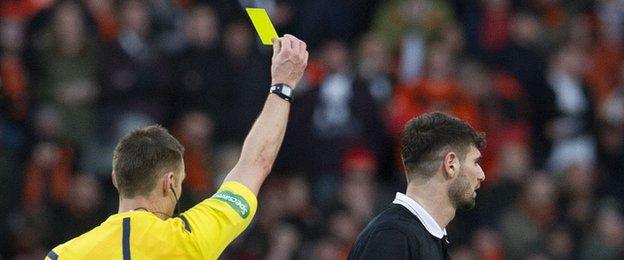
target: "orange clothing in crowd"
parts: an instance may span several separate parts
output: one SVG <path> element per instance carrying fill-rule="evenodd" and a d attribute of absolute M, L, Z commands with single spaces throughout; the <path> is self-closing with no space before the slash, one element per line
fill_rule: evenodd
<path fill-rule="evenodd" d="M 115 18 L 115 14 L 110 10 L 103 10 L 99 12 L 92 12 L 93 17 L 97 26 L 98 33 L 104 42 L 110 42 L 114 41 L 117 37 L 118 31 L 118 24 Z"/>
<path fill-rule="evenodd" d="M 0 95 L 7 97 L 11 105 L 10 107 L 11 111 L 9 112 L 12 117 L 17 120 L 25 120 L 28 114 L 28 99 L 27 80 L 24 67 L 19 57 L 15 55 L 5 55 L 0 58 L 0 79 L 2 79 L 2 88 L 0 88 Z"/>
<path fill-rule="evenodd" d="M 32 16 L 36 14 L 41 10 L 51 6 L 56 1 L 52 0 L 4 0 L 0 2 L 0 17 L 18 17 L 24 19 Z"/>
<path fill-rule="evenodd" d="M 503 107 L 491 107 L 489 103 L 487 108 L 481 111 L 482 131 L 486 132 L 487 145 L 482 152 L 483 156 L 482 166 L 487 176 L 486 181 L 481 185 L 486 185 L 497 182 L 500 166 L 496 156 L 507 143 L 512 142 L 530 143 L 530 125 L 527 118 L 520 118 L 513 120 L 505 119 L 501 118 L 499 110 Z M 529 110 L 526 102 L 524 92 L 520 84 L 514 76 L 508 73 L 502 72 L 498 72 L 493 75 L 492 82 L 494 94 L 500 100 L 516 104 L 518 107 L 516 113 L 522 114 Z M 494 104 L 499 106 L 501 104 Z"/>
<path fill-rule="evenodd" d="M 22 202 L 25 209 L 30 211 L 37 212 L 46 204 L 45 199 L 48 198 L 53 202 L 59 204 L 64 204 L 68 202 L 69 194 L 71 188 L 74 157 L 74 148 L 67 146 L 61 148 L 57 151 L 58 159 L 53 166 L 49 170 L 45 170 L 32 159 L 27 164 L 25 172 L 25 180 L 22 198 Z"/>
<path fill-rule="evenodd" d="M 562 28 L 565 24 L 567 19 L 567 14 L 566 10 L 562 8 L 562 6 L 555 4 L 551 5 L 543 6 L 542 21 L 545 26 L 552 29 L 558 29 Z"/>
<path fill-rule="evenodd" d="M 320 85 L 326 74 L 326 71 L 323 65 L 319 61 L 315 60 L 310 60 L 307 67 L 305 75 L 305 79 L 307 82 L 309 86 L 316 86 Z"/>
<path fill-rule="evenodd" d="M 599 103 L 606 97 L 607 97 L 613 88 L 615 88 L 621 74 L 621 67 L 624 56 L 620 44 L 613 44 L 603 43 L 597 45 L 591 52 L 589 57 L 590 63 L 587 67 L 585 75 L 592 95 L 593 95 Z"/>
<path fill-rule="evenodd" d="M 405 125 L 410 119 L 421 114 L 437 110 L 447 112 L 466 121 L 473 127 L 478 130 L 480 129 L 480 120 L 476 104 L 471 100 L 459 89 L 457 84 L 454 80 L 436 81 L 425 79 L 414 85 L 401 85 L 396 88 L 394 96 L 389 107 L 389 132 L 394 136 L 400 136 Z"/>
<path fill-rule="evenodd" d="M 184 158 L 186 173 L 187 174 L 185 182 L 186 187 L 188 187 L 190 192 L 195 193 L 207 193 L 212 190 L 210 190 L 213 183 L 212 173 L 208 169 L 208 157 L 206 153 L 195 147 L 186 145 L 186 148 Z"/>

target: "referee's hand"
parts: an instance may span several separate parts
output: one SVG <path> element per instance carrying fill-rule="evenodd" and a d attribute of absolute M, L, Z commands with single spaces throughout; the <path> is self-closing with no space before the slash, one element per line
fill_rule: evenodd
<path fill-rule="evenodd" d="M 304 42 L 291 35 L 287 34 L 283 37 L 273 39 L 273 53 L 271 70 L 272 78 L 272 85 L 280 83 L 286 84 L 294 89 L 301 78 L 307 65 L 309 55 L 307 49 L 306 51 L 307 46 Z"/>

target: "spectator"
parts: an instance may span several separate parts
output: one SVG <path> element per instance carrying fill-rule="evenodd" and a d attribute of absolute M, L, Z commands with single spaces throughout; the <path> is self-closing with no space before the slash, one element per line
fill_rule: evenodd
<path fill-rule="evenodd" d="M 587 25 L 591 29 L 587 29 L 585 33 L 591 35 L 596 35 L 591 38 L 590 45 L 586 48 L 589 52 L 588 64 L 586 74 L 588 82 L 598 102 L 602 102 L 611 90 L 617 87 L 619 80 L 619 75 L 620 67 L 624 58 L 624 53 L 621 47 L 622 40 L 617 40 L 621 37 L 616 33 L 611 32 L 612 29 L 604 23 L 612 23 L 618 19 L 614 17 L 603 17 L 609 12 L 598 12 L 601 16 L 602 24 L 593 30 Z M 611 1 L 601 1 L 601 9 L 608 10 L 605 6 Z M 618 8 L 613 8 L 613 13 L 617 13 Z M 610 22 L 604 20 L 616 19 Z M 611 2 L 616 3 L 616 1 Z"/>
<path fill-rule="evenodd" d="M 37 213 L 43 211 L 47 205 L 61 205 L 67 203 L 72 172 L 71 169 L 74 153 L 70 148 L 59 147 L 56 143 L 41 142 L 35 146 L 32 157 L 25 171 L 25 182 L 23 194 L 23 206 L 28 212 Z"/>
<path fill-rule="evenodd" d="M 362 225 L 369 221 L 385 202 L 392 199 L 392 194 L 384 194 L 379 190 L 375 181 L 378 171 L 378 162 L 374 154 L 371 150 L 360 148 L 355 148 L 350 150 L 345 154 L 342 168 L 343 178 L 339 195 L 339 202 L 345 206 L 353 219 L 355 223 Z"/>
<path fill-rule="evenodd" d="M 328 235 L 324 236 L 317 240 L 315 242 L 312 246 L 311 253 L 307 259 L 340 259 L 342 256 L 344 259 L 344 255 L 342 255 L 342 251 L 341 244 L 339 240 L 332 236 Z"/>
<path fill-rule="evenodd" d="M 290 33 L 295 32 L 295 23 L 296 21 L 295 16 L 297 12 L 297 3 L 293 3 L 293 1 L 277 0 L 274 6 L 269 10 L 270 14 L 269 15 L 278 33 Z"/>
<path fill-rule="evenodd" d="M 21 55 L 25 41 L 24 32 L 24 22 L 16 17 L 6 17 L 0 16 L 0 208 L 7 209 L 0 212 L 0 233 L 8 234 L 7 226 L 4 220 L 8 217 L 9 211 L 19 204 L 19 199 L 22 182 L 24 158 L 28 141 L 25 124 L 30 114 L 30 96 L 31 92 L 26 68 Z M 0 243 L 0 257 L 4 248 L 8 247 L 9 240 L 3 239 Z M 18 4 L 15 2 L 7 4 Z M 1 3 L 0 8 L 3 8 Z"/>
<path fill-rule="evenodd" d="M 622 71 L 618 76 L 620 79 L 618 83 L 618 87 L 613 90 L 603 102 L 598 112 L 599 123 L 598 127 L 599 153 L 599 159 L 601 170 L 605 173 L 601 181 L 602 193 L 620 198 L 624 198 L 624 177 L 621 173 L 624 166 L 622 158 L 624 158 L 624 70 L 624 66 Z"/>
<path fill-rule="evenodd" d="M 0 94 L 0 103 L 5 114 L 9 118 L 16 121 L 24 121 L 28 114 L 30 94 L 30 90 L 28 87 L 28 79 L 24 65 L 21 57 L 22 47 L 24 44 L 24 23 L 16 18 L 4 18 L 0 20 L 0 63 L 1 67 L 0 74 L 1 83 Z"/>
<path fill-rule="evenodd" d="M 222 64 L 225 57 L 220 41 L 218 18 L 215 11 L 210 6 L 200 5 L 190 10 L 185 22 L 185 32 L 187 47 L 174 57 L 175 81 L 178 86 L 174 92 L 175 100 L 173 107 L 175 115 L 182 115 L 187 111 L 197 110 L 206 113 L 214 119 L 217 140 L 225 135 L 229 119 L 233 116 L 233 103 L 236 96 L 234 92 L 236 88 L 230 87 L 227 83 L 227 67 Z"/>
<path fill-rule="evenodd" d="M 503 48 L 509 42 L 509 21 L 511 17 L 511 1 L 507 0 L 487 0 L 483 2 L 483 17 L 480 22 L 479 43 L 481 49 L 487 53 L 495 53 Z"/>
<path fill-rule="evenodd" d="M 549 72 L 548 79 L 555 97 L 555 105 L 559 115 L 548 122 L 547 135 L 554 145 L 547 160 L 547 167 L 553 172 L 558 173 L 572 164 L 594 165 L 596 159 L 595 150 L 596 143 L 593 135 L 595 118 L 594 113 L 595 105 L 582 76 L 583 69 L 583 52 L 578 46 L 566 45 L 557 52 L 553 58 Z M 564 163 L 559 158 L 567 158 Z"/>
<path fill-rule="evenodd" d="M 352 245 L 355 241 L 359 233 L 358 233 L 362 226 L 353 214 L 352 214 L 347 211 L 337 210 L 329 215 L 326 221 L 328 226 L 328 230 L 332 237 L 336 239 L 336 246 L 339 247 L 339 253 L 336 258 L 331 259 L 346 259 L 349 254 Z"/>
<path fill-rule="evenodd" d="M 368 33 L 362 38 L 358 54 L 357 69 L 357 75 L 369 88 L 369 90 L 376 103 L 379 108 L 385 108 L 393 92 L 393 82 L 391 76 L 391 55 L 387 44 L 376 35 L 372 33 Z"/>
<path fill-rule="evenodd" d="M 325 41 L 331 39 L 335 39 L 351 43 L 352 40 L 357 38 L 358 34 L 363 31 L 362 29 L 369 23 L 370 19 L 362 19 L 370 16 L 370 11 L 369 7 L 374 5 L 375 0 L 365 0 L 347 1 L 341 0 L 337 1 L 331 0 L 314 0 L 312 1 L 301 1 L 300 7 L 298 11 L 299 15 L 299 20 L 297 23 L 296 31 L 309 46 L 313 50 L 323 46 Z"/>
<path fill-rule="evenodd" d="M 294 226 L 287 224 L 280 224 L 275 230 L 272 234 L 270 238 L 270 244 L 269 249 L 266 255 L 267 259 L 291 259 L 296 258 L 298 249 L 300 245 L 301 241 L 301 232 L 297 230 Z"/>
<path fill-rule="evenodd" d="M 224 84 L 223 90 L 235 97 L 225 96 L 230 101 L 228 106 L 219 107 L 219 114 L 224 113 L 222 120 L 224 126 L 219 133 L 219 140 L 241 141 L 245 136 L 247 129 L 250 128 L 254 120 L 262 107 L 266 95 L 267 87 L 270 83 L 269 74 L 269 69 L 268 59 L 263 59 L 254 44 L 253 31 L 249 24 L 237 21 L 226 26 L 222 39 L 225 53 L 225 64 L 220 65 L 226 67 L 226 72 L 227 80 Z M 228 92 L 234 89 L 238 90 L 236 93 Z M 237 118 L 237 120 L 231 120 L 231 118 Z"/>
<path fill-rule="evenodd" d="M 166 122 L 169 108 L 168 103 L 171 80 L 170 70 L 168 64 L 161 53 L 149 40 L 151 29 L 150 18 L 146 3 L 138 0 L 132 0 L 122 2 L 119 11 L 120 23 L 118 39 L 103 53 L 102 62 L 99 74 L 99 83 L 102 89 L 99 101 L 99 108 L 101 131 L 103 135 L 108 133 L 109 140 L 115 126 L 114 122 L 122 122 L 123 118 L 135 115 L 143 117 L 147 120 L 154 120 L 160 122 Z"/>
<path fill-rule="evenodd" d="M 426 112 L 436 110 L 444 111 L 455 115 L 470 123 L 474 128 L 479 129 L 479 123 L 480 119 L 478 114 L 477 108 L 473 100 L 462 92 L 455 77 L 456 58 L 446 45 L 439 43 L 433 45 L 430 50 L 425 74 L 422 79 L 417 81 L 398 86 L 396 91 L 390 109 L 389 122 L 390 133 L 396 137 L 400 134 L 405 123 L 414 116 Z"/>
<path fill-rule="evenodd" d="M 475 250 L 480 259 L 495 260 L 499 260 L 504 259 L 504 253 L 499 233 L 495 230 L 485 227 L 487 228 L 482 228 L 475 231 L 472 237 L 472 246 Z"/>
<path fill-rule="evenodd" d="M 597 201 L 596 197 L 597 193 L 596 190 L 598 178 L 596 172 L 591 166 L 583 165 L 572 165 L 565 171 L 561 177 L 560 196 L 560 201 L 561 209 L 566 217 L 566 222 L 572 227 L 574 243 L 579 245 L 583 233 L 589 232 L 591 228 L 589 224 L 592 220 L 597 209 L 593 202 Z"/>
<path fill-rule="evenodd" d="M 9 250 L 14 259 L 43 259 L 46 255 L 47 247 L 46 242 L 49 241 L 49 235 L 50 233 L 49 226 L 44 215 L 22 215 L 19 213 L 12 215 L 9 219 L 10 225 L 10 229 L 8 236 L 11 243 Z"/>
<path fill-rule="evenodd" d="M 150 14 L 152 25 L 152 41 L 156 43 L 162 51 L 168 54 L 175 53 L 184 47 L 184 26 L 184 16 L 182 8 L 183 4 L 178 1 L 162 0 L 148 0 Z"/>
<path fill-rule="evenodd" d="M 521 195 L 514 204 L 503 213 L 501 215 L 499 226 L 505 252 L 505 259 L 525 259 L 533 254 L 543 252 L 545 244 L 545 240 L 549 230 L 556 218 L 555 204 L 556 200 L 556 193 L 552 178 L 545 174 L 541 173 L 528 180 L 523 188 Z"/>
<path fill-rule="evenodd" d="M 104 203 L 99 181 L 92 175 L 84 173 L 75 176 L 71 181 L 70 189 L 67 204 L 52 209 L 51 213 L 51 221 L 56 224 L 51 227 L 53 244 L 60 243 L 72 238 L 78 232 L 84 232 L 88 231 L 100 223 L 105 220 L 105 215 L 102 209 Z"/>
<path fill-rule="evenodd" d="M 383 37 L 395 51 L 399 47 L 409 33 L 415 33 L 427 41 L 436 39 L 435 35 L 439 33 L 442 29 L 453 17 L 451 8 L 447 1 L 443 0 L 396 0 L 386 2 L 380 6 L 372 26 L 374 31 L 382 33 Z"/>
<path fill-rule="evenodd" d="M 393 1 L 388 1 L 381 5 L 373 21 L 373 31 L 382 37 L 390 47 L 393 53 L 400 53 L 400 70 L 398 79 L 400 83 L 416 81 L 421 77 L 423 67 L 425 63 L 425 51 L 429 42 L 436 40 L 438 36 L 447 23 L 451 21 L 453 17 L 448 2 L 444 0 L 395 0 Z"/>
<path fill-rule="evenodd" d="M 550 120 L 558 115 L 555 105 L 555 99 L 554 94 L 547 81 L 546 73 L 547 69 L 546 64 L 546 58 L 543 54 L 543 46 L 541 46 L 539 41 L 542 31 L 542 26 L 536 16 L 530 13 L 524 12 L 520 12 L 512 15 L 509 25 L 510 35 L 510 41 L 501 51 L 486 59 L 494 66 L 501 68 L 509 73 L 517 79 L 527 98 L 528 104 L 531 110 L 528 116 L 531 128 L 531 140 L 535 155 L 534 165 L 538 168 L 543 168 L 547 158 L 550 153 L 552 142 L 547 138 L 546 131 L 547 125 Z"/>
<path fill-rule="evenodd" d="M 596 12 L 601 23 L 601 32 L 604 36 L 609 38 L 609 41 L 614 42 L 622 42 L 624 39 L 624 26 L 621 24 L 624 19 L 624 4 L 618 1 L 602 0 L 598 2 L 597 0 L 598 4 Z"/>
<path fill-rule="evenodd" d="M 74 173 L 75 161 L 75 148 L 61 139 L 61 129 L 63 129 L 59 113 L 51 108 L 41 110 L 37 115 L 35 123 L 38 141 L 33 148 L 24 170 L 24 181 L 22 193 L 22 207 L 27 214 L 36 214 L 48 211 L 51 207 L 62 206 L 68 204 L 72 177 Z"/>
<path fill-rule="evenodd" d="M 318 86 L 311 86 L 309 91 L 302 94 L 298 100 L 294 109 L 299 109 L 290 125 L 293 130 L 291 135 L 287 136 L 286 145 L 292 150 L 289 158 L 284 158 L 287 163 L 293 164 L 297 161 L 298 166 L 314 175 L 313 194 L 323 194 L 317 197 L 315 203 L 325 203 L 334 193 L 338 187 L 341 158 L 350 147 L 359 145 L 373 149 L 382 149 L 385 135 L 380 125 L 380 115 L 366 86 L 354 77 L 350 54 L 344 43 L 336 41 L 331 41 L 326 43 L 322 49 L 322 64 L 325 72 Z M 374 150 L 373 153 L 378 154 L 379 150 Z"/>
<path fill-rule="evenodd" d="M 621 208 L 617 203 L 610 200 L 604 200 L 597 214 L 593 232 L 587 234 L 587 236 L 584 240 L 584 244 L 580 256 L 583 258 L 616 259 L 620 259 L 624 254 L 622 249 L 624 244 L 624 218 L 622 217 Z"/>
<path fill-rule="evenodd" d="M 214 155 L 215 167 L 215 173 L 217 177 L 219 182 L 223 179 L 230 169 L 235 166 L 240 156 L 240 151 L 243 144 L 232 142 L 223 144 L 216 146 Z M 212 188 L 218 188 L 217 186 Z"/>
<path fill-rule="evenodd" d="M 214 129 L 212 120 L 207 114 L 196 111 L 191 111 L 181 117 L 180 121 L 174 126 L 174 134 L 185 148 L 185 162 L 186 180 L 184 183 L 184 187 L 187 192 L 186 196 L 191 198 L 190 205 L 194 205 L 207 197 L 215 191 L 213 191 L 215 175 L 213 171 L 211 162 L 212 152 L 212 140 Z"/>
<path fill-rule="evenodd" d="M 38 59 L 36 81 L 33 89 L 39 104 L 54 106 L 60 114 L 63 128 L 61 133 L 64 138 L 76 144 L 80 152 L 84 153 L 92 150 L 94 135 L 97 127 L 93 119 L 95 114 L 96 102 L 100 91 L 97 81 L 97 43 L 88 30 L 85 14 L 77 2 L 71 1 L 62 1 L 52 10 L 50 25 L 44 32 L 41 45 L 37 52 Z"/>
<path fill-rule="evenodd" d="M 492 68 L 488 68 L 483 64 L 474 60 L 467 60 L 460 67 L 458 74 L 459 86 L 465 94 L 475 101 L 480 119 L 479 124 L 488 137 L 488 146 L 483 150 L 484 159 L 481 165 L 488 174 L 484 185 L 497 182 L 501 171 L 497 167 L 501 164 L 497 160 L 499 153 L 508 143 L 522 142 L 530 140 L 530 124 L 524 116 L 530 112 L 524 91 L 515 77 L 504 71 Z"/>
<path fill-rule="evenodd" d="M 573 237 L 572 233 L 569 229 L 564 226 L 556 226 L 553 231 L 548 234 L 547 241 L 547 253 L 549 257 L 556 259 L 568 259 L 572 258 L 574 250 L 576 244 Z"/>
<path fill-rule="evenodd" d="M 322 224 L 321 214 L 317 207 L 312 204 L 311 197 L 311 188 L 308 181 L 304 175 L 296 174 L 286 178 L 284 198 L 289 198 L 284 204 L 284 215 L 281 219 L 295 226 L 297 230 L 301 233 L 301 238 L 309 240 L 316 237 L 319 232 L 318 227 Z"/>
<path fill-rule="evenodd" d="M 31 0 L 8 0 L 0 2 L 0 16 L 3 17 L 10 16 L 14 16 L 22 18 L 27 18 L 34 15 L 38 12 L 54 4 L 54 0 L 45 0 L 41 1 Z"/>
<path fill-rule="evenodd" d="M 85 4 L 90 14 L 93 18 L 97 28 L 98 34 L 100 38 L 103 42 L 107 43 L 111 43 L 116 39 L 118 32 L 118 22 L 115 16 L 113 4 L 113 0 L 85 0 Z"/>

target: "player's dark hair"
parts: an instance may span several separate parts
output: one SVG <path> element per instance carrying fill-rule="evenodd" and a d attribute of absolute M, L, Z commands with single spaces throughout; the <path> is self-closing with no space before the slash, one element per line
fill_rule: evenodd
<path fill-rule="evenodd" d="M 181 167 L 182 159 L 184 148 L 166 129 L 160 126 L 149 126 L 144 128 L 134 131 L 125 136 L 116 146 L 113 156 L 113 171 L 114 171 L 118 190 L 121 196 L 127 198 L 132 198 L 138 195 L 147 195 L 155 186 L 158 179 L 164 174 L 171 171 L 177 173 Z"/>
<path fill-rule="evenodd" d="M 467 123 L 459 119 L 440 112 L 435 112 L 422 115 L 412 119 L 408 122 L 404 129 L 402 140 L 401 154 L 406 170 L 408 181 L 413 177 L 421 177 L 427 178 L 432 176 L 440 165 L 446 153 L 453 151 L 457 154 L 460 160 L 463 161 L 471 145 L 474 145 L 477 149 L 481 149 L 485 147 L 484 133 L 478 133 Z"/>

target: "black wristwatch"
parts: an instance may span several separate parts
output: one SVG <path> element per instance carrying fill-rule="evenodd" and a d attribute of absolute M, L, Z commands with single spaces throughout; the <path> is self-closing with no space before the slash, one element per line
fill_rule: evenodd
<path fill-rule="evenodd" d="M 281 98 L 291 103 L 293 102 L 293 89 L 289 86 L 285 84 L 281 83 L 276 84 L 272 85 L 269 92 L 275 94 Z"/>

